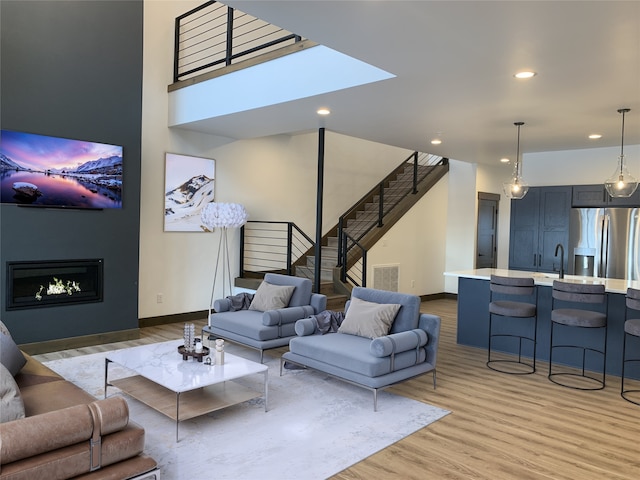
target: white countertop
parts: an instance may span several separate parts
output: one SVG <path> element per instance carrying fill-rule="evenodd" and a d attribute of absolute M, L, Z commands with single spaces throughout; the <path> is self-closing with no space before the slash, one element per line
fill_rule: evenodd
<path fill-rule="evenodd" d="M 444 272 L 444 276 L 471 278 L 485 280 L 489 280 L 492 274 L 501 276 L 512 277 L 533 277 L 536 285 L 547 286 L 551 287 L 554 280 L 558 279 L 558 274 L 513 270 L 484 268 L 482 269 L 477 269 L 448 272 Z M 626 294 L 627 288 L 631 288 L 640 289 L 640 281 L 601 278 L 571 275 L 565 275 L 563 281 L 570 282 L 588 284 L 604 284 L 607 292 L 611 293 Z"/>

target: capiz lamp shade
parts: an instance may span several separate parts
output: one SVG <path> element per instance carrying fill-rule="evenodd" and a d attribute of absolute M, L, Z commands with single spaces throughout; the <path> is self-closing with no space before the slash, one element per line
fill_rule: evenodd
<path fill-rule="evenodd" d="M 638 186 L 638 182 L 629 172 L 624 160 L 624 124 L 625 114 L 631 110 L 627 108 L 624 108 L 617 111 L 622 114 L 622 126 L 621 151 L 618 162 L 618 165 L 612 176 L 605 181 L 605 187 L 610 196 L 616 198 L 623 198 L 630 197 L 636 190 Z"/>
<path fill-rule="evenodd" d="M 210 231 L 216 228 L 237 228 L 242 226 L 246 223 L 248 216 L 247 212 L 242 205 L 234 203 L 227 203 L 213 202 L 206 205 L 201 212 L 201 219 L 203 223 Z"/>
<path fill-rule="evenodd" d="M 527 193 L 529 189 L 529 185 L 524 180 L 521 173 L 520 148 L 520 128 L 525 122 L 515 122 L 514 125 L 517 126 L 517 151 L 513 174 L 509 182 L 503 183 L 503 190 L 507 198 L 512 199 L 522 199 Z"/>

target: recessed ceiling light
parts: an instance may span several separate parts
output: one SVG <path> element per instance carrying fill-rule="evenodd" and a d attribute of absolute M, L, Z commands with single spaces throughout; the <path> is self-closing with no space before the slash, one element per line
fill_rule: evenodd
<path fill-rule="evenodd" d="M 509 163 L 510 161 L 510 159 L 505 157 L 503 158 L 501 158 L 500 161 L 502 163 Z"/>
<path fill-rule="evenodd" d="M 600 134 L 591 134 L 587 137 L 590 139 L 598 139 L 602 138 L 602 135 Z"/>
<path fill-rule="evenodd" d="M 536 72 L 530 71 L 520 71 L 514 75 L 515 78 L 522 79 L 528 79 L 534 77 L 536 74 Z"/>
<path fill-rule="evenodd" d="M 442 142 L 442 140 L 436 138 L 431 140 L 431 144 L 436 145 L 440 145 Z"/>
<path fill-rule="evenodd" d="M 327 108 L 321 108 L 317 110 L 317 114 L 320 115 L 328 115 L 331 113 L 329 109 Z"/>

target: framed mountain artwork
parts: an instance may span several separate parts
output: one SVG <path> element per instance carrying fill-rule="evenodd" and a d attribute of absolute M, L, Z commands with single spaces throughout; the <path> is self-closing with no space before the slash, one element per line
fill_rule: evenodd
<path fill-rule="evenodd" d="M 165 163 L 165 192 L 164 231 L 199 232 L 207 231 L 201 220 L 201 212 L 205 205 L 214 201 L 215 160 L 177 154 L 167 153 Z"/>

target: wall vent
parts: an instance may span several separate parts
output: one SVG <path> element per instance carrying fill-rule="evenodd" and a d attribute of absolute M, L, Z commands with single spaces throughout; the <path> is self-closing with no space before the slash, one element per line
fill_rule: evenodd
<path fill-rule="evenodd" d="M 383 290 L 394 292 L 398 292 L 399 286 L 399 264 L 394 265 L 381 265 L 373 266 L 373 288 Z"/>

